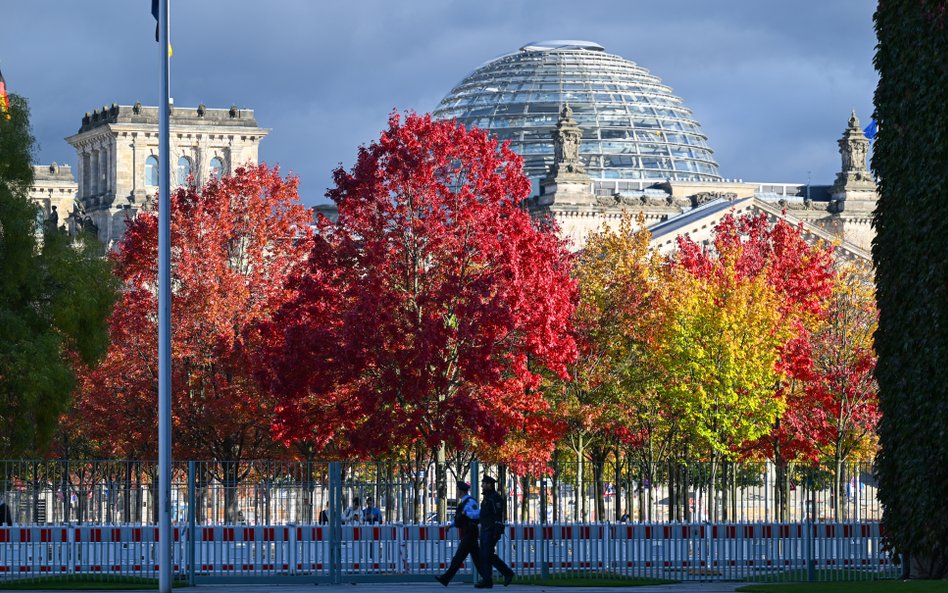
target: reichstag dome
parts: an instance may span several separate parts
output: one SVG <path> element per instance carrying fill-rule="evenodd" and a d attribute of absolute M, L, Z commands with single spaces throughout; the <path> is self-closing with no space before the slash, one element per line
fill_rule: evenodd
<path fill-rule="evenodd" d="M 705 135 L 689 109 L 655 76 L 633 62 L 606 52 L 603 46 L 587 41 L 557 40 L 527 44 L 517 52 L 499 57 L 478 68 L 454 87 L 433 113 L 436 118 L 449 119 L 490 131 L 502 140 L 509 140 L 512 149 L 524 158 L 526 173 L 535 183 L 546 175 L 553 160 L 552 135 L 563 105 L 568 103 L 583 134 L 579 155 L 592 179 L 615 179 L 701 181 L 722 181 Z"/>

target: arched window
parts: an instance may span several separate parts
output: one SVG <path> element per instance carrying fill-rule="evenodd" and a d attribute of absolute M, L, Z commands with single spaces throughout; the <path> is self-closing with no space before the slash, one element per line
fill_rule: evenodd
<path fill-rule="evenodd" d="M 185 185 L 192 171 L 192 166 L 191 161 L 187 156 L 182 156 L 178 159 L 177 168 L 177 185 Z"/>
<path fill-rule="evenodd" d="M 218 157 L 213 157 L 210 162 L 210 175 L 212 178 L 219 179 L 223 176 L 224 172 L 224 167 L 222 159 Z"/>
<path fill-rule="evenodd" d="M 158 186 L 159 168 L 159 160 L 153 155 L 151 155 L 146 158 L 145 165 L 145 182 L 146 186 Z"/>

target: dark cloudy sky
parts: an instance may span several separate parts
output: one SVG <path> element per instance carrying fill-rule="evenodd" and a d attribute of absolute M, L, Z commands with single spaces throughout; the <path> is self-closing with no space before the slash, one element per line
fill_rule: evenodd
<path fill-rule="evenodd" d="M 304 202 L 321 203 L 335 165 L 352 165 L 357 147 L 377 137 L 392 109 L 430 111 L 459 80 L 482 63 L 532 41 L 551 39 L 587 39 L 652 71 L 684 99 L 707 134 L 723 176 L 751 181 L 807 182 L 830 184 L 840 165 L 837 144 L 852 108 L 868 124 L 877 77 L 872 65 L 875 42 L 871 0 L 597 0 L 584 2 L 544 0 L 267 0 L 172 0 L 172 92 L 177 106 L 253 107 L 259 124 L 273 130 L 261 145 L 261 159 L 300 176 Z M 10 90 L 30 99 L 34 130 L 40 145 L 36 161 L 75 164 L 75 154 L 63 138 L 77 132 L 83 113 L 108 104 L 157 104 L 159 63 L 149 0 L 0 0 L 0 65 Z"/>

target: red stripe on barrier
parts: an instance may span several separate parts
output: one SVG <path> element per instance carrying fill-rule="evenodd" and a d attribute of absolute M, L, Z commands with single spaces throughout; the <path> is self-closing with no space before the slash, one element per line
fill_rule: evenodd
<path fill-rule="evenodd" d="M 31 537 L 31 533 L 29 529 L 19 528 L 19 541 L 24 543 L 32 541 Z"/>
<path fill-rule="evenodd" d="M 372 539 L 375 541 L 379 541 L 381 538 L 381 528 L 377 527 L 373 527 L 372 530 Z"/>
<path fill-rule="evenodd" d="M 853 529 L 852 525 L 843 525 L 843 536 L 846 537 L 852 537 L 853 533 Z"/>
<path fill-rule="evenodd" d="M 235 529 L 231 527 L 224 527 L 223 530 L 223 541 L 234 541 L 235 535 Z"/>
<path fill-rule="evenodd" d="M 861 536 L 864 537 L 870 537 L 871 530 L 869 525 L 862 524 L 864 525 L 861 525 Z"/>
<path fill-rule="evenodd" d="M 141 541 L 142 533 L 142 529 L 140 528 L 133 528 L 132 531 L 132 538 L 134 542 L 139 542 Z"/>
<path fill-rule="evenodd" d="M 428 536 L 428 529 L 425 527 L 421 527 L 419 531 L 419 536 L 420 540 L 424 541 L 428 539 L 427 534 Z"/>
<path fill-rule="evenodd" d="M 215 537 L 214 536 L 214 529 L 211 527 L 203 527 L 202 530 L 202 540 L 200 541 L 209 542 L 214 541 Z"/>
<path fill-rule="evenodd" d="M 826 538 L 827 537 L 831 538 L 835 537 L 835 525 L 825 525 Z"/>
<path fill-rule="evenodd" d="M 112 528 L 111 533 L 111 541 L 114 542 L 121 542 L 122 540 L 121 533 L 121 529 L 119 528 Z"/>
<path fill-rule="evenodd" d="M 361 528 L 357 527 L 356 527 L 354 528 L 353 529 L 353 540 L 356 541 L 361 541 Z"/>
<path fill-rule="evenodd" d="M 764 525 L 763 528 L 763 537 L 768 539 L 773 537 L 773 532 L 772 525 Z"/>

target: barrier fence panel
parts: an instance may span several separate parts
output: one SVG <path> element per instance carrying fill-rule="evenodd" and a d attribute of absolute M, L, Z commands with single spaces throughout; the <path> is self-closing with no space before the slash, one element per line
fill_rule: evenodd
<path fill-rule="evenodd" d="M 650 577 L 677 580 L 773 580 L 777 581 L 894 579 L 898 571 L 882 547 L 879 523 L 815 523 L 731 523 L 616 524 L 606 523 L 509 525 L 497 551 L 519 575 L 558 577 L 581 574 L 626 578 Z M 175 528 L 173 553 L 175 574 L 182 576 L 193 569 L 197 581 L 292 578 L 326 582 L 331 576 L 329 529 L 322 525 L 256 526 L 234 525 L 201 526 L 194 530 L 194 565 L 189 564 L 186 551 L 192 534 L 187 528 Z M 37 579 L 50 574 L 155 577 L 158 569 L 156 557 L 157 528 L 150 526 L 60 526 L 0 527 L 0 580 Z M 338 570 L 343 578 L 387 577 L 393 580 L 430 577 L 444 572 L 457 546 L 456 530 L 447 525 L 382 524 L 342 527 Z"/>

